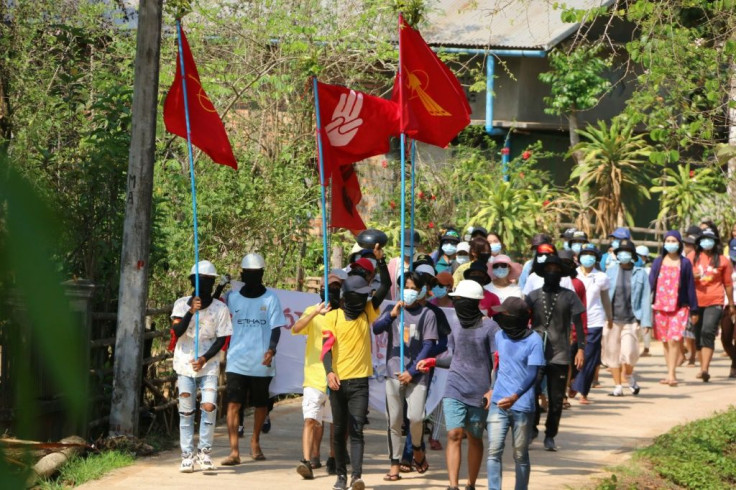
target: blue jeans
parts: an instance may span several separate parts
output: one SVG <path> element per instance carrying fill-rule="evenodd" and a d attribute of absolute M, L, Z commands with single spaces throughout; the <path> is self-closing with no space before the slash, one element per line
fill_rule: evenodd
<path fill-rule="evenodd" d="M 493 403 L 490 408 L 487 420 L 487 426 L 489 441 L 487 467 L 488 489 L 501 489 L 502 475 L 502 456 L 507 433 L 510 427 L 512 432 L 516 478 L 515 490 L 523 490 L 528 488 L 530 474 L 529 445 L 534 412 L 521 412 L 513 410 L 506 410 L 499 408 L 497 404 Z"/>
<path fill-rule="evenodd" d="M 196 377 L 180 376 L 178 378 L 178 389 L 179 393 L 178 406 L 180 422 L 180 444 L 182 456 L 194 454 L 194 418 L 196 407 L 196 398 L 198 384 L 201 391 L 201 404 L 208 403 L 216 406 L 212 411 L 201 410 L 199 442 L 198 449 L 209 451 L 213 445 L 214 431 L 217 412 L 216 408 L 218 380 L 216 375 Z M 190 394 L 184 398 L 182 394 Z"/>

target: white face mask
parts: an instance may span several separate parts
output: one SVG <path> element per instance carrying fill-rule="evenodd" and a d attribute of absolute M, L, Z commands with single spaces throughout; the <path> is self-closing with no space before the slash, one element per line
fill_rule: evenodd
<path fill-rule="evenodd" d="M 493 268 L 492 269 L 492 273 L 494 277 L 501 279 L 506 278 L 509 274 L 510 270 L 509 267 L 495 267 Z"/>
<path fill-rule="evenodd" d="M 455 244 L 451 243 L 446 243 L 442 245 L 442 249 L 443 253 L 449 256 L 455 255 L 457 252 L 457 247 Z"/>
<path fill-rule="evenodd" d="M 456 259 L 457 263 L 462 265 L 463 264 L 468 263 L 470 259 L 469 256 L 470 255 L 457 255 Z"/>

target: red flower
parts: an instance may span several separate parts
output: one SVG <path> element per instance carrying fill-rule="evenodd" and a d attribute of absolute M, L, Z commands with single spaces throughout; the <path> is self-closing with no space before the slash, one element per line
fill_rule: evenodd
<path fill-rule="evenodd" d="M 424 198 L 424 194 L 423 191 L 419 191 L 418 190 L 417 195 L 419 199 L 423 199 Z"/>
<path fill-rule="evenodd" d="M 393 209 L 397 208 L 396 207 L 396 203 L 394 201 L 390 201 L 389 206 Z"/>
<path fill-rule="evenodd" d="M 529 150 L 523 152 L 522 157 L 525 161 L 526 160 L 530 158 L 532 154 Z"/>
<path fill-rule="evenodd" d="M 549 200 L 545 200 L 543 203 L 544 208 L 545 207 L 549 205 L 550 203 L 550 201 Z"/>
<path fill-rule="evenodd" d="M 436 200 L 436 197 L 433 193 L 430 197 L 431 200 Z"/>
<path fill-rule="evenodd" d="M 431 229 L 435 227 L 434 223 L 433 222 L 429 222 L 428 227 L 429 228 Z"/>
<path fill-rule="evenodd" d="M 387 160 L 384 159 L 381 164 L 383 168 L 387 168 L 388 167 L 388 163 Z"/>
<path fill-rule="evenodd" d="M 519 176 L 522 180 L 525 176 L 525 173 L 524 172 L 520 172 L 519 175 Z"/>
<path fill-rule="evenodd" d="M 695 176 L 695 171 L 693 170 L 692 169 L 689 173 L 689 177 L 692 178 Z"/>
<path fill-rule="evenodd" d="M 506 147 L 505 147 L 501 149 L 501 154 L 504 155 L 509 155 L 510 153 L 510 148 Z"/>

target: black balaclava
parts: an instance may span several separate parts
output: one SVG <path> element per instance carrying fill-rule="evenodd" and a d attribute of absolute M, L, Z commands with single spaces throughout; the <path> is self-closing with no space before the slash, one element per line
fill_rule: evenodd
<path fill-rule="evenodd" d="M 331 309 L 335 309 L 339 308 L 340 304 L 340 297 L 341 289 L 340 284 L 335 283 L 328 286 L 329 298 L 329 302 Z M 324 302 L 324 288 L 321 288 L 319 293 L 322 301 Z"/>
<path fill-rule="evenodd" d="M 477 260 L 482 263 L 484 264 L 487 263 L 491 256 L 491 253 L 489 252 L 487 253 L 485 252 L 478 254 Z"/>
<path fill-rule="evenodd" d="M 214 289 L 214 285 L 217 277 L 211 276 L 199 275 L 199 294 L 202 304 L 202 309 L 207 308 L 213 301 L 212 293 Z M 189 277 L 192 287 L 195 288 L 192 293 L 192 298 L 196 295 L 195 274 Z M 191 307 L 191 298 L 188 303 Z"/>
<path fill-rule="evenodd" d="M 251 298 L 255 298 L 259 297 L 265 293 L 266 289 L 263 283 L 264 269 L 241 269 L 241 279 L 244 285 L 240 292 L 244 297 Z"/>
<path fill-rule="evenodd" d="M 501 328 L 511 340 L 520 340 L 528 336 L 533 331 L 528 328 L 528 316 L 524 317 L 512 316 L 501 313 L 495 316 L 494 320 L 498 323 Z"/>
<path fill-rule="evenodd" d="M 467 328 L 474 327 L 483 316 L 479 308 L 480 300 L 461 297 L 453 297 L 453 302 L 456 314 L 460 323 L 463 328 Z"/>
<path fill-rule="evenodd" d="M 544 283 L 543 287 L 543 291 L 549 293 L 555 293 L 560 291 L 560 283 L 562 276 L 562 271 L 545 271 L 543 275 Z"/>
<path fill-rule="evenodd" d="M 489 284 L 491 280 L 487 273 L 484 273 L 480 271 L 472 271 L 467 274 L 467 279 L 474 281 L 484 287 Z"/>
<path fill-rule="evenodd" d="M 351 292 L 343 292 L 343 302 L 342 307 L 346 320 L 353 320 L 359 317 L 365 310 L 369 295 L 364 293 L 358 293 L 350 291 Z"/>

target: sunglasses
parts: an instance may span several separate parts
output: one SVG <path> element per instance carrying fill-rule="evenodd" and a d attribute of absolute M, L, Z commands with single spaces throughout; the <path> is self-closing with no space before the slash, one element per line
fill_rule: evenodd
<path fill-rule="evenodd" d="M 501 263 L 499 264 L 495 264 L 491 267 L 494 269 L 501 268 L 508 268 L 508 264 L 505 264 Z"/>

